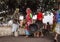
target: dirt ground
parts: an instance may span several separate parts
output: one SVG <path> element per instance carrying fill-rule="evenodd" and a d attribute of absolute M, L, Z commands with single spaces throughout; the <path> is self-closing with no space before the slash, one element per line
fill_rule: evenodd
<path fill-rule="evenodd" d="M 6 36 L 8 37 L 0 37 L 0 42 L 53 42 L 53 40 L 52 39 L 47 37 L 41 38 L 37 38 L 31 37 L 27 38 L 24 36 L 15 37 L 11 36 Z"/>

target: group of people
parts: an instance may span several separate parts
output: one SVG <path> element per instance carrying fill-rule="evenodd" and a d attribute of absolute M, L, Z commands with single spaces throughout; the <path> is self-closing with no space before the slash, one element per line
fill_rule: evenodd
<path fill-rule="evenodd" d="M 29 35 L 30 33 L 30 28 L 32 30 L 31 28 L 35 28 L 34 29 L 37 28 L 35 31 L 33 30 L 34 31 L 33 35 L 34 33 L 34 37 L 35 36 L 39 37 L 41 33 L 42 38 L 43 36 L 43 29 L 47 30 L 46 29 L 48 28 L 49 30 L 51 26 L 52 29 L 53 22 L 53 18 L 54 16 L 52 12 L 48 11 L 47 11 L 43 13 L 41 12 L 43 11 L 38 11 L 36 15 L 32 15 L 32 12 L 30 8 L 27 8 L 26 14 L 27 12 L 26 19 L 26 25 L 27 23 L 26 34 Z M 50 25 L 50 27 L 46 26 L 49 25 Z M 34 25 L 35 25 L 35 26 L 34 27 Z M 30 26 L 31 26 L 32 27 L 30 27 Z"/>
<path fill-rule="evenodd" d="M 52 31 L 53 26 L 56 22 L 56 26 L 54 30 L 55 30 L 56 34 L 54 40 L 55 41 L 57 41 L 57 37 L 59 33 L 60 35 L 60 28 L 59 30 L 60 26 L 60 23 L 59 25 L 60 21 L 60 10 L 54 11 L 56 12 L 49 11 L 41 12 L 43 11 L 38 11 L 37 14 L 33 15 L 32 12 L 33 11 L 29 8 L 26 9 L 26 14 L 25 18 L 26 22 L 25 20 L 25 27 L 24 25 L 26 37 L 30 37 L 28 36 L 32 34 L 35 36 L 33 37 L 38 37 L 42 36 L 43 37 L 44 36 L 43 31 L 43 29 L 45 33 L 48 32 Z M 16 17 L 20 20 L 14 19 L 13 20 L 12 31 L 13 33 L 17 31 L 18 29 L 19 28 L 23 26 L 24 20 L 24 16 L 22 14 L 19 18 L 18 12 L 15 14 L 18 14 L 14 17 L 16 18 Z M 19 9 L 18 10 L 19 12 Z M 18 16 L 17 17 L 17 15 L 18 15 Z"/>

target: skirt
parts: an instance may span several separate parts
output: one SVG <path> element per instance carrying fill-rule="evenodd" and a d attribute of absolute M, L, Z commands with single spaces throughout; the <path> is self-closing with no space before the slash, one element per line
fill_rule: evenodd
<path fill-rule="evenodd" d="M 60 23 L 57 23 L 55 28 L 55 32 L 59 34 L 60 34 Z"/>

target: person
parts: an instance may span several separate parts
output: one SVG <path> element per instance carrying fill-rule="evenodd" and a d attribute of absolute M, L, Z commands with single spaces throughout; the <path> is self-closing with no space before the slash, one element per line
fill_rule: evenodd
<path fill-rule="evenodd" d="M 59 42 L 57 40 L 58 36 L 60 33 L 60 9 L 59 9 L 56 14 L 56 22 L 55 33 L 56 33 L 54 38 L 54 42 Z"/>
<path fill-rule="evenodd" d="M 39 35 L 41 31 L 41 36 L 42 36 L 43 36 L 41 24 L 42 26 L 43 22 L 42 24 L 43 15 L 41 11 L 38 11 L 37 16 L 37 21 L 36 21 L 38 28 L 39 28 L 37 33 L 37 37 L 39 37 L 40 35 Z"/>
<path fill-rule="evenodd" d="M 51 26 L 50 30 L 51 28 L 51 33 L 52 31 L 53 19 L 54 16 L 52 12 L 48 11 L 46 11 L 46 12 L 42 14 L 44 15 L 43 22 L 44 26 L 47 26 L 47 22 L 49 22 L 49 25 Z"/>
<path fill-rule="evenodd" d="M 18 36 L 18 32 L 19 24 L 18 24 L 16 19 L 13 19 L 12 29 L 12 33 L 14 36 Z"/>
<path fill-rule="evenodd" d="M 27 15 L 26 16 L 26 24 L 25 29 L 26 37 L 28 37 L 30 35 L 29 28 L 28 28 L 31 23 L 32 25 L 32 16 L 29 15 L 33 15 L 30 13 L 32 12 L 30 8 L 27 8 L 26 11 Z"/>

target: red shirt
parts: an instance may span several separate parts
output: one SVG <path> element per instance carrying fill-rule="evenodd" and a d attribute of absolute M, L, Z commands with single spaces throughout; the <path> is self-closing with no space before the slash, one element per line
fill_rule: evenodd
<path fill-rule="evenodd" d="M 30 15 L 26 15 L 26 20 L 27 22 L 31 21 Z"/>
<path fill-rule="evenodd" d="M 38 12 L 37 16 L 37 20 L 42 20 L 43 19 L 43 15 L 42 12 Z"/>

